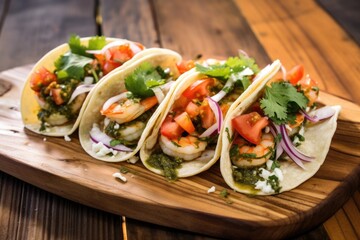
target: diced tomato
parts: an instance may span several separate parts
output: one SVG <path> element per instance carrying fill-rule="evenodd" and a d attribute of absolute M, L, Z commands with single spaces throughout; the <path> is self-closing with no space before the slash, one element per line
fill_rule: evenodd
<path fill-rule="evenodd" d="M 174 110 L 179 109 L 184 109 L 188 104 L 188 103 L 192 100 L 182 95 L 180 95 L 180 96 L 174 103 L 173 108 Z"/>
<path fill-rule="evenodd" d="M 207 99 L 204 99 L 201 106 L 200 107 L 200 112 L 201 122 L 202 127 L 206 129 L 210 127 L 215 123 L 216 119 L 215 120 L 215 115 L 210 107 Z"/>
<path fill-rule="evenodd" d="M 300 89 L 299 90 L 303 91 L 304 95 L 309 99 L 308 106 L 312 106 L 316 101 L 318 97 L 319 93 L 319 90 L 317 86 L 317 82 L 308 76 L 298 82 L 298 84 L 297 84 Z"/>
<path fill-rule="evenodd" d="M 170 139 L 174 139 L 179 138 L 184 131 L 184 130 L 179 124 L 175 122 L 171 116 L 167 116 L 161 126 L 160 130 L 160 134 Z"/>
<path fill-rule="evenodd" d="M 180 74 L 182 74 L 186 72 L 195 67 L 195 64 L 193 60 L 190 60 L 186 61 L 184 60 L 182 61 L 178 64 L 177 65 L 178 70 Z"/>
<path fill-rule="evenodd" d="M 61 95 L 61 89 L 57 88 L 52 88 L 51 91 L 51 95 L 54 101 L 57 105 L 62 105 L 60 104 L 64 103 L 64 101 Z"/>
<path fill-rule="evenodd" d="M 96 59 L 100 65 L 102 69 L 103 69 L 105 62 L 105 55 L 101 54 L 94 54 L 94 55 Z"/>
<path fill-rule="evenodd" d="M 199 80 L 194 83 L 185 90 L 182 95 L 190 99 L 198 98 L 202 97 L 209 96 L 210 92 L 210 87 L 214 85 L 214 79 L 210 78 L 205 79 Z"/>
<path fill-rule="evenodd" d="M 129 45 L 130 44 L 125 44 L 123 45 L 115 46 L 110 48 L 105 51 L 105 55 L 106 61 L 114 61 L 122 64 L 130 59 L 134 56 L 134 54 Z"/>
<path fill-rule="evenodd" d="M 182 113 L 174 118 L 175 122 L 181 126 L 187 133 L 192 134 L 195 130 L 195 128 L 190 118 L 190 117 L 187 112 L 182 112 Z"/>
<path fill-rule="evenodd" d="M 269 123 L 268 119 L 266 117 L 262 117 L 259 113 L 255 112 L 251 112 L 251 113 L 241 115 L 232 119 L 232 125 L 239 134 L 244 138 L 251 143 L 258 145 L 261 141 L 262 129 L 266 127 Z"/>
<path fill-rule="evenodd" d="M 193 118 L 200 114 L 200 107 L 196 104 L 192 102 L 189 102 L 186 107 L 185 110 L 189 115 L 191 119 L 192 118 Z"/>
<path fill-rule="evenodd" d="M 305 78 L 301 80 L 297 83 L 301 88 L 303 90 L 309 89 L 313 87 L 317 87 L 317 82 L 313 79 L 309 77 L 305 77 Z"/>
<path fill-rule="evenodd" d="M 35 91 L 39 92 L 44 86 L 48 86 L 51 83 L 55 81 L 57 81 L 57 76 L 45 68 L 43 67 L 42 67 L 38 69 L 31 75 L 30 80 L 30 88 Z"/>
<path fill-rule="evenodd" d="M 115 46 L 110 48 L 105 51 L 104 55 L 98 54 L 94 55 L 99 62 L 102 67 L 104 74 L 105 75 L 109 73 L 111 71 L 120 66 L 124 63 L 132 58 L 135 54 L 128 43 L 123 45 Z M 141 50 L 144 49 L 144 48 L 145 47 L 140 44 L 136 44 Z"/>
<path fill-rule="evenodd" d="M 303 65 L 298 65 L 294 67 L 289 71 L 287 72 L 286 77 L 287 79 L 285 80 L 289 80 L 291 84 L 296 85 L 303 77 L 304 73 L 304 69 Z"/>
<path fill-rule="evenodd" d="M 105 75 L 117 68 L 117 67 L 121 66 L 121 64 L 117 62 L 113 61 L 107 61 L 104 63 L 103 70 L 104 75 Z"/>

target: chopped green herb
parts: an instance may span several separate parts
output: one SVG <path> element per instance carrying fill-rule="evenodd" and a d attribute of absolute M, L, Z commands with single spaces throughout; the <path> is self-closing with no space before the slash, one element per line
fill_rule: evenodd
<path fill-rule="evenodd" d="M 94 60 L 91 58 L 85 57 L 80 55 L 74 54 L 70 52 L 68 52 L 63 55 L 62 55 L 55 61 L 56 73 L 57 77 L 60 79 L 69 79 L 73 78 L 74 79 L 83 80 L 85 73 L 84 67 L 88 64 L 89 64 Z"/>
<path fill-rule="evenodd" d="M 92 54 L 87 53 L 86 50 L 99 50 L 103 48 L 106 44 L 106 38 L 103 36 L 97 36 L 90 38 L 88 45 L 89 46 L 85 46 L 81 44 L 81 40 L 79 36 L 73 35 L 69 38 L 68 43 L 69 47 L 72 53 L 75 54 L 87 57 L 92 57 Z"/>
<path fill-rule="evenodd" d="M 271 166 L 271 171 L 272 171 L 276 168 L 280 168 L 280 163 L 276 160 L 274 160 Z"/>
<path fill-rule="evenodd" d="M 124 166 L 121 166 L 119 170 L 121 173 L 126 174 L 126 173 L 130 172 L 130 169 Z"/>
<path fill-rule="evenodd" d="M 265 96 L 260 102 L 261 107 L 266 115 L 275 123 L 279 125 L 294 121 L 296 113 L 301 109 L 306 108 L 308 100 L 303 93 L 297 91 L 297 89 L 289 83 L 285 82 L 275 82 L 270 85 L 272 87 L 266 86 L 265 91 Z"/>
<path fill-rule="evenodd" d="M 279 180 L 277 176 L 273 175 L 269 176 L 269 177 L 267 181 L 271 186 L 272 188 L 275 192 L 275 193 L 279 193 L 279 192 L 281 188 Z"/>
<path fill-rule="evenodd" d="M 126 89 L 134 94 L 134 96 L 141 98 L 145 98 L 149 97 L 154 96 L 154 92 L 150 89 L 153 87 L 161 85 L 165 83 L 165 79 L 162 78 L 161 74 L 148 62 L 144 62 L 131 74 L 126 77 L 125 79 L 125 83 Z"/>
<path fill-rule="evenodd" d="M 223 64 L 217 64 L 209 66 L 203 66 L 199 64 L 196 64 L 196 70 L 210 77 L 214 77 L 224 81 L 229 78 L 231 74 L 234 74 L 239 73 L 248 67 L 249 68 L 255 73 L 256 73 L 260 70 L 256 64 L 254 59 L 243 56 L 245 55 L 241 55 L 238 57 L 231 57 Z M 242 79 L 237 79 L 240 80 Z"/>
<path fill-rule="evenodd" d="M 175 145 L 177 147 L 181 147 L 181 145 L 180 145 L 174 141 L 171 141 L 171 143 Z"/>
<path fill-rule="evenodd" d="M 230 144 L 233 140 L 234 138 L 234 136 L 235 135 L 231 136 L 228 128 L 225 129 L 225 130 L 227 134 L 227 137 Z"/>
<path fill-rule="evenodd" d="M 259 176 L 261 165 L 260 167 L 246 168 L 234 168 L 233 171 L 233 177 L 236 182 L 249 185 L 253 185 L 259 180 L 261 180 L 261 177 Z"/>
<path fill-rule="evenodd" d="M 174 158 L 170 157 L 165 154 L 161 153 L 153 153 L 146 162 L 152 167 L 162 170 L 165 177 L 167 179 L 170 181 L 174 181 L 177 180 L 177 169 L 181 167 L 182 159 L 178 158 Z"/>
<path fill-rule="evenodd" d="M 220 196 L 224 198 L 227 198 L 229 195 L 228 191 L 226 190 L 228 189 L 224 189 L 220 192 Z"/>

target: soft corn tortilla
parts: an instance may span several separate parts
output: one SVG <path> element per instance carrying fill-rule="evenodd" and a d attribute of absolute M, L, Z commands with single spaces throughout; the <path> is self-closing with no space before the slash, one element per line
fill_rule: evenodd
<path fill-rule="evenodd" d="M 92 96 L 83 114 L 79 127 L 79 136 L 81 145 L 86 152 L 93 157 L 99 160 L 110 162 L 118 162 L 127 160 L 136 154 L 139 150 L 146 137 L 151 130 L 157 118 L 165 107 L 177 82 L 175 82 L 148 122 L 141 136 L 135 149 L 131 152 L 119 152 L 115 155 L 111 156 L 98 156 L 92 149 L 93 142 L 90 138 L 90 131 L 94 123 L 101 123 L 105 117 L 99 113 L 103 105 L 109 98 L 119 94 L 122 92 L 126 91 L 125 84 L 125 78 L 143 63 L 148 62 L 155 66 L 161 66 L 163 69 L 170 68 L 171 72 L 174 73 L 174 78 L 178 77 L 179 73 L 176 64 L 181 61 L 181 56 L 175 52 L 167 49 L 155 48 L 142 50 L 144 56 L 140 57 L 142 58 L 137 57 L 135 62 L 125 68 L 118 70 L 99 84 L 96 89 L 92 92 Z"/>
<path fill-rule="evenodd" d="M 281 168 L 284 179 L 280 182 L 281 186 L 280 192 L 288 191 L 295 188 L 302 183 L 313 176 L 317 172 L 324 161 L 330 148 L 331 141 L 337 126 L 337 120 L 341 107 L 339 106 L 330 106 L 335 110 L 335 114 L 330 118 L 313 125 L 306 126 L 304 135 L 305 141 L 297 148 L 302 152 L 315 158 L 312 162 L 304 162 L 305 170 L 298 166 L 290 158 L 286 161 L 281 161 Z M 231 143 L 228 136 L 233 136 L 234 132 L 231 122 L 233 118 L 240 115 L 248 109 L 261 95 L 267 81 L 263 81 L 257 89 L 246 98 L 242 98 L 242 100 L 233 105 L 225 119 L 222 138 L 223 147 L 221 152 L 220 167 L 221 173 L 226 183 L 234 190 L 242 193 L 258 195 L 271 195 L 271 193 L 265 193 L 248 185 L 237 183 L 233 180 L 232 169 L 233 164 L 230 159 L 230 153 Z M 225 129 L 228 129 L 229 134 L 225 133 Z"/>
<path fill-rule="evenodd" d="M 40 134 L 50 136 L 63 136 L 72 134 L 77 128 L 80 122 L 80 119 L 83 113 L 85 108 L 88 103 L 91 96 L 91 90 L 88 94 L 83 104 L 76 121 L 71 121 L 63 125 L 47 127 L 45 131 L 40 131 L 41 123 L 37 116 L 41 106 L 37 102 L 34 91 L 30 87 L 30 79 L 32 74 L 39 68 L 44 67 L 48 70 L 52 72 L 55 70 L 54 62 L 62 55 L 69 51 L 69 47 L 67 43 L 65 43 L 57 47 L 49 52 L 40 59 L 34 66 L 28 76 L 24 86 L 21 98 L 21 113 L 23 122 L 25 127 L 31 131 Z M 109 77 L 113 73 L 119 69 L 125 68 L 133 62 L 145 55 L 141 51 L 130 60 L 125 63 L 117 69 L 112 71 L 100 80 L 101 82 L 105 77 Z M 81 44 L 87 45 L 91 37 L 87 37 L 85 38 L 81 38 Z M 106 41 L 109 43 L 118 40 L 122 40 L 116 38 L 106 38 Z M 129 41 L 124 39 L 123 40 Z"/>
<path fill-rule="evenodd" d="M 153 167 L 146 162 L 156 147 L 158 140 L 160 128 L 168 113 L 174 103 L 189 86 L 198 80 L 204 78 L 206 76 L 194 70 L 189 71 L 188 75 L 182 77 L 178 80 L 179 82 L 168 104 L 159 117 L 149 136 L 145 141 L 140 151 L 140 158 L 144 165 L 151 171 L 160 175 L 163 175 L 163 171 Z M 177 177 L 182 178 L 192 176 L 207 170 L 217 161 L 220 156 L 222 145 L 221 136 L 223 131 L 220 132 L 215 149 L 211 150 L 206 149 L 200 157 L 190 161 L 183 161 L 180 168 L 177 171 Z M 231 106 L 232 106 L 241 99 L 246 98 L 252 94 L 255 90 L 259 88 L 259 85 L 271 78 L 276 73 L 280 67 L 280 61 L 275 62 L 276 66 L 269 69 L 268 67 L 266 71 L 261 71 L 257 76 L 252 83 Z"/>

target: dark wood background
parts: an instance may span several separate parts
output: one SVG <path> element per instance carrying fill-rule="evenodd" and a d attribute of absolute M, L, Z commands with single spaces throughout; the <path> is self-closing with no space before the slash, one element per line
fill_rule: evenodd
<path fill-rule="evenodd" d="M 345 0 L 264 1 L 196 0 L 124 0 L 119 1 L 103 0 L 92 1 L 80 0 L 75 1 L 35 0 L 2 0 L 0 4 L 0 71 L 15 67 L 34 63 L 44 54 L 58 45 L 67 41 L 71 33 L 86 36 L 101 34 L 107 36 L 125 38 L 140 42 L 149 47 L 154 46 L 166 47 L 177 51 L 187 58 L 193 58 L 200 54 L 207 56 L 224 56 L 235 55 L 240 47 L 256 58 L 259 65 L 263 66 L 273 59 L 279 57 L 288 67 L 303 61 L 306 68 L 319 79 L 325 79 L 331 75 L 332 83 L 321 82 L 321 89 L 358 104 L 360 103 L 358 72 L 359 62 L 360 21 L 358 16 L 360 11 L 359 1 Z M 47 192 L 0 171 L 0 239 L 214 239 L 209 237 L 146 223 L 108 213 L 73 202 Z M 358 190 L 348 202 L 331 218 L 322 225 L 303 235 L 295 237 L 295 239 L 360 239 L 360 190 Z M 308 12 L 313 13 L 321 26 L 311 27 L 314 19 L 301 19 Z M 342 34 L 341 40 L 329 39 L 329 31 Z M 353 80 L 352 85 L 342 84 L 341 78 Z M 275 40 L 270 33 L 275 33 Z"/>

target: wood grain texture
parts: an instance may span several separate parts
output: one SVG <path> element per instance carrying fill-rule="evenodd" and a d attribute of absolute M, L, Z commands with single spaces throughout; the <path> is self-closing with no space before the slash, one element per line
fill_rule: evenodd
<path fill-rule="evenodd" d="M 142 43 L 145 47 L 159 47 L 159 41 L 156 30 L 156 23 L 153 18 L 151 4 L 146 0 L 124 0 L 120 1 L 106 0 L 100 0 L 101 15 L 102 21 L 102 31 L 103 35 L 108 36 L 128 39 Z"/>
<path fill-rule="evenodd" d="M 0 66 L 0 70 L 4 70 L 16 66 L 33 63 L 39 59 L 46 53 L 55 47 L 67 41 L 71 34 L 77 34 L 81 36 L 91 36 L 96 34 L 96 27 L 94 17 L 94 1 L 81 0 L 77 1 L 66 0 L 62 1 L 33 0 L 25 1 L 17 1 L 11 0 L 6 19 L 3 26 L 0 39 L 0 49 L 1 55 L 6 61 L 2 60 Z"/>
<path fill-rule="evenodd" d="M 148 183 L 163 180 L 154 176 L 147 177 L 141 166 L 125 164 L 133 169 L 135 173 L 126 175 L 130 180 L 137 179 L 129 186 L 113 180 L 110 176 L 112 172 L 118 170 L 119 165 L 103 164 L 89 160 L 82 152 L 78 157 L 77 135 L 71 136 L 74 142 L 68 143 L 61 139 L 44 138 L 25 131 L 20 124 L 16 101 L 10 101 L 5 103 L 0 100 L 0 115 L 6 113 L 6 118 L 0 117 L 0 139 L 8 138 L 9 142 L 6 146 L 7 153 L 0 152 L 0 167 L 15 176 L 31 182 L 34 177 L 38 178 L 36 185 L 70 199 L 113 212 L 112 207 L 118 213 L 143 219 L 142 213 L 151 214 L 160 220 L 154 221 L 149 216 L 145 220 L 160 223 L 183 217 L 178 212 L 183 206 L 192 202 L 203 203 L 204 191 L 214 183 L 219 190 L 226 188 L 216 166 L 197 178 L 176 183 L 173 190 L 171 184 L 156 184 L 155 188 L 167 187 L 171 189 L 163 199 L 152 201 L 153 194 L 147 187 Z M 120 37 L 125 36 L 122 31 L 130 38 L 135 37 L 148 46 L 159 45 L 176 48 L 190 58 L 200 53 L 213 56 L 228 53 L 234 55 L 242 40 L 240 32 L 245 34 L 247 50 L 252 55 L 262 58 L 262 62 L 267 63 L 269 59 L 265 54 L 281 51 L 281 46 L 269 44 L 265 47 L 264 41 L 272 41 L 272 38 L 259 38 L 265 49 L 258 42 L 259 32 L 252 33 L 254 22 L 249 20 L 243 9 L 235 9 L 232 1 L 207 1 L 212 5 L 204 7 L 203 1 L 192 1 L 195 9 L 186 10 L 190 4 L 185 1 L 174 1 L 174 6 L 164 1 L 106 1 L 112 17 L 103 22 L 104 34 L 113 33 Z M 90 239 L 101 239 L 107 236 L 121 238 L 120 228 L 121 223 L 117 215 L 111 215 L 111 220 L 105 220 L 107 213 L 97 211 L 42 191 L 25 183 L 0 172 L 0 239 L 15 231 L 21 237 L 35 236 L 50 239 L 77 239 L 82 234 Z M 13 23 L 23 18 L 24 29 L 15 28 L 11 39 L 7 36 L 6 44 L 2 44 L 4 33 L 0 34 L 0 51 L 2 55 L 0 70 L 28 63 L 33 63 L 49 49 L 67 40 L 66 29 L 77 29 L 74 34 L 90 28 L 86 25 L 94 21 L 78 21 L 79 17 L 90 16 L 90 12 L 74 14 L 75 10 L 58 12 L 52 15 L 59 21 L 54 23 L 51 15 L 46 15 L 44 9 L 55 7 L 64 10 L 57 1 L 31 6 L 42 1 L 19 1 L 11 4 L 25 7 L 12 8 L 6 24 L 6 34 L 13 30 L 9 26 L 18 26 Z M 336 159 L 350 161 L 350 168 L 359 165 L 358 158 L 359 126 L 357 122 L 352 121 L 353 113 L 351 109 L 356 105 L 342 111 L 342 118 L 348 122 L 340 125 L 332 145 L 332 151 L 327 159 L 334 158 L 329 165 L 323 166 L 325 170 L 319 172 L 313 181 L 290 194 L 283 195 L 278 199 L 253 199 L 260 209 L 264 207 L 262 202 L 270 200 L 266 207 L 278 206 L 270 212 L 281 211 L 274 219 L 286 213 L 291 217 L 292 211 L 283 211 L 284 205 L 294 210 L 295 214 L 301 214 L 315 206 L 323 207 L 319 202 L 334 199 L 334 195 L 344 193 L 338 196 L 333 211 L 340 206 L 343 199 L 349 197 L 353 189 L 345 186 L 356 183 L 358 179 L 346 178 L 349 166 L 344 167 Z M 317 229 L 310 232 L 306 232 L 306 225 L 300 227 L 297 231 L 305 234 L 295 239 L 325 239 L 328 232 L 330 239 L 338 239 L 338 229 L 345 240 L 347 231 L 353 236 L 358 234 L 358 216 L 360 205 L 359 183 L 358 190 L 349 201 L 353 201 L 350 205 L 345 204 L 338 222 L 336 214 L 324 224 L 325 228 L 314 225 Z M 169 239 L 210 239 L 212 238 L 141 222 L 127 218 L 128 239 L 154 239 L 163 237 Z M 256 231 L 260 228 L 247 225 L 226 224 L 229 219 L 222 219 L 216 222 L 204 223 L 205 228 L 225 226 L 227 230 L 241 227 Z M 147 207 L 161 203 L 167 208 L 166 202 L 174 199 L 180 203 L 173 209 L 146 212 Z M 283 55 L 289 57 L 282 62 L 287 62 L 289 67 L 303 59 L 303 53 L 289 51 Z M 121 192 L 132 193 L 130 189 L 136 184 L 140 184 L 140 189 L 135 189 L 134 198 L 145 203 L 137 204 L 117 196 Z M 286 30 L 289 23 L 298 14 L 289 14 L 276 20 L 279 27 Z M 23 59 L 13 58 L 14 51 L 18 54 L 17 43 L 26 37 L 31 44 L 28 48 L 22 47 L 20 52 Z M 225 203 L 218 194 L 204 203 L 217 206 Z M 185 218 L 186 226 L 180 224 L 177 228 L 190 229 L 195 224 L 200 224 L 193 218 Z M 34 148 L 48 153 L 43 157 L 41 153 L 25 160 L 26 154 Z M 236 205 L 245 201 L 244 214 L 250 213 L 245 208 L 252 204 L 252 199 L 244 197 L 236 201 Z M 194 194 L 195 200 L 176 200 L 176 194 Z M 44 13 L 47 18 L 38 18 L 34 15 L 37 21 L 29 20 L 32 10 Z M 47 31 L 41 28 L 43 19 L 48 19 L 51 26 L 57 26 Z M 89 1 L 84 5 L 70 3 L 72 7 L 87 12 Z M 30 145 L 23 151 L 17 152 L 16 145 L 19 138 L 21 144 Z M 331 97 L 322 100 L 343 104 L 344 99 Z M 199 18 L 209 29 L 208 33 L 204 31 L 198 23 Z M 66 175 L 66 179 L 58 183 L 59 172 Z M 149 7 L 161 13 L 152 15 L 147 12 Z M 353 98 L 351 94 L 342 93 L 337 95 L 349 99 Z M 153 28 L 160 17 L 161 21 L 157 32 Z M 29 68 L 16 71 L 15 75 L 24 74 Z M 79 179 L 83 179 L 80 186 L 71 188 Z M 61 155 L 68 146 L 72 154 Z M 65 25 L 61 19 L 65 16 L 71 16 Z M 219 14 L 225 15 L 220 21 L 221 25 L 216 22 Z M 164 5 L 173 12 L 161 12 Z M 22 157 L 22 161 L 13 161 L 13 156 Z M 288 40 L 292 31 L 285 31 L 285 36 Z M 261 15 L 269 12 L 257 10 L 256 14 Z M 320 10 L 320 16 L 332 17 Z M 319 69 L 329 66 L 320 62 Z M 111 199 L 111 204 L 105 206 L 104 201 Z M 179 25 L 187 31 L 176 31 Z M 341 189 L 328 196 L 326 192 Z M 93 169 L 100 165 L 101 173 Z M 97 174 L 98 181 L 90 179 Z M 124 209 L 126 205 L 137 210 Z M 171 34 L 167 34 L 168 28 L 163 27 L 171 27 Z M 63 228 L 58 224 L 70 223 Z M 142 194 L 148 195 L 144 199 L 138 196 Z M 344 44 L 353 40 L 345 38 Z M 90 186 L 95 182 L 95 192 Z M 81 223 L 82 228 L 72 228 Z M 64 5 L 69 6 L 69 1 L 63 1 Z M 313 41 L 305 41 L 307 47 Z M 343 78 L 347 83 L 352 81 L 348 78 Z M 239 14 L 241 21 L 234 19 Z M 193 32 L 188 32 L 186 28 L 192 28 Z M 221 10 L 215 12 L 211 7 Z M 125 18 L 129 25 L 123 24 Z M 102 0 L 103 10 L 106 4 Z M 138 6 L 129 6 L 133 2 Z M 347 159 L 347 153 L 353 156 Z M 19 170 L 19 164 L 25 166 Z M 58 27 L 57 23 L 61 23 L 62 28 Z M 305 207 L 298 206 L 305 202 Z M 4 1 L 0 1 L 0 9 Z M 209 218 L 215 217 L 210 213 Z M 304 194 L 311 191 L 311 195 Z M 310 64 L 316 66 L 316 62 Z M 115 228 L 115 234 L 111 235 Z"/>
<path fill-rule="evenodd" d="M 169 183 L 160 176 L 148 172 L 141 164 L 116 163 L 112 164 L 97 161 L 88 156 L 81 148 L 76 134 L 71 135 L 72 141 L 67 143 L 63 138 L 53 138 L 37 135 L 24 129 L 21 122 L 16 101 L 9 101 L 9 99 L 18 99 L 21 83 L 28 68 L 18 68 L 2 73 L 0 77 L 13 83 L 13 88 L 0 99 L 4 109 L 0 114 L 1 127 L 0 132 L 1 156 L 0 169 L 16 177 L 71 200 L 110 212 L 124 215 L 131 218 L 162 225 L 218 237 L 232 238 L 239 235 L 249 238 L 261 238 L 265 237 L 279 238 L 307 231 L 326 220 L 345 202 L 358 187 L 360 170 L 360 156 L 358 148 L 355 155 L 350 155 L 345 152 L 331 149 L 324 165 L 315 176 L 294 190 L 276 196 L 252 197 L 230 191 L 224 182 L 216 165 L 206 172 L 190 178 L 180 180 L 174 183 Z M 124 184 L 114 179 L 111 174 L 118 171 L 121 165 L 131 169 L 127 176 L 128 182 Z M 350 108 L 355 115 L 360 113 L 360 106 L 343 105 L 344 109 Z M 227 200 L 219 196 L 222 189 L 228 189 L 230 196 Z M 339 126 L 357 124 L 349 122 L 340 116 Z M 354 143 L 360 141 L 360 129 L 353 136 Z M 207 194 L 207 189 L 214 185 L 217 190 L 212 194 Z M 263 232 L 254 234 L 256 228 L 261 228 Z M 340 126 L 335 135 L 342 132 Z M 226 231 L 223 225 L 227 228 L 234 231 Z M 334 144 L 342 139 L 334 140 Z M 341 164 L 346 160 L 348 164 Z"/>
<path fill-rule="evenodd" d="M 233 1 L 225 0 L 227 1 L 211 0 L 205 2 L 200 0 L 177 0 L 173 1 L 161 0 L 154 0 L 154 9 L 157 9 L 156 14 L 161 42 L 161 46 L 175 50 L 184 56 L 184 58 L 191 59 L 200 54 L 206 57 L 225 57 L 238 55 L 238 49 L 246 50 L 250 56 L 255 57 L 260 66 L 264 66 L 269 63 L 269 59 L 248 25 L 243 16 L 236 7 Z M 219 12 L 223 14 L 218 18 Z"/>
<path fill-rule="evenodd" d="M 308 0 L 300 1 L 296 0 L 284 1 L 279 1 L 273 5 L 271 1 L 261 0 L 250 1 L 240 0 L 235 0 L 239 8 L 249 22 L 252 29 L 261 43 L 265 48 L 271 59 L 281 59 L 287 69 L 297 64 L 303 64 L 307 73 L 310 73 L 313 78 L 318 81 L 320 89 L 346 99 L 351 100 L 358 104 L 360 103 L 360 96 L 357 92 L 360 87 L 360 81 L 353 81 L 359 75 L 359 70 L 356 66 L 360 65 L 360 50 L 358 46 L 352 39 L 334 20 L 331 16 L 316 4 L 315 0 Z"/>
<path fill-rule="evenodd" d="M 352 36 L 357 43 L 360 44 L 360 31 L 358 31 L 360 24 L 359 11 L 360 13 L 360 1 L 348 0 L 316 0 L 342 27 L 346 31 L 347 31 L 350 36 Z"/>
<path fill-rule="evenodd" d="M 6 174 L 0 174 L 0 193 L 0 202 L 1 206 L 0 213 L 0 239 L 49 239 L 60 240 L 85 239 L 122 239 L 121 222 L 122 221 L 120 216 L 107 213 L 72 202 L 44 191 L 25 183 Z"/>

